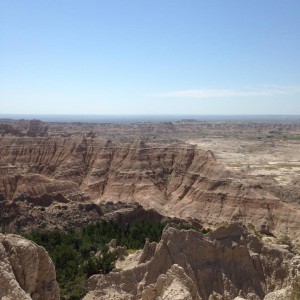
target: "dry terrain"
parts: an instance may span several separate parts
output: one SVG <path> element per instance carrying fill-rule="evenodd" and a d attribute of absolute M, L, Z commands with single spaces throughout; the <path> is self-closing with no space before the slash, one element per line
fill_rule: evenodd
<path fill-rule="evenodd" d="M 217 230 L 205 235 L 193 230 L 165 229 L 161 241 L 153 244 L 146 243 L 143 251 L 128 255 L 124 261 L 119 261 L 113 273 L 91 277 L 89 281 L 89 292 L 85 299 L 234 299 L 297 299 L 299 278 L 300 225 L 300 120 L 274 120 L 206 122 L 194 120 L 184 120 L 176 122 L 73 123 L 44 122 L 37 120 L 0 120 L 0 224 L 2 232 L 25 232 L 35 228 L 49 229 L 57 227 L 65 231 L 78 228 L 100 220 L 113 220 L 124 226 L 137 221 L 161 221 Z M 15 236 L 1 235 L 0 253 L 5 260 L 0 266 L 7 271 L 0 272 L 0 281 L 7 286 L 6 290 L 0 288 L 0 294 L 6 297 L 17 295 L 15 299 L 22 299 L 24 293 L 29 293 L 27 299 L 58 299 L 58 288 L 50 259 L 40 248 Z M 51 266 L 51 273 L 41 284 L 49 284 L 49 294 L 42 296 L 39 284 L 27 284 L 26 266 L 20 256 L 28 248 L 37 260 L 29 263 L 36 269 L 39 264 L 39 255 L 43 256 L 44 265 Z"/>
<path fill-rule="evenodd" d="M 300 159 L 298 155 L 300 126 L 300 120 L 219 122 L 204 122 L 193 120 L 154 123 L 148 122 L 124 123 L 47 123 L 36 120 L 28 121 L 1 120 L 2 136 L 0 140 L 0 198 L 4 201 L 14 201 L 23 197 L 37 198 L 40 202 L 45 195 L 55 196 L 61 195 L 71 202 L 100 204 L 107 201 L 138 202 L 146 208 L 153 208 L 166 215 L 182 218 L 191 217 L 197 219 L 205 225 L 213 228 L 224 222 L 239 221 L 245 224 L 252 224 L 262 233 L 291 237 L 298 244 L 299 231 L 300 179 L 299 181 Z"/>
<path fill-rule="evenodd" d="M 211 138 L 206 138 L 201 138 L 188 140 L 186 141 L 192 144 L 196 144 L 200 149 L 213 151 L 217 159 L 225 165 L 227 169 L 241 171 L 246 174 L 258 176 L 270 176 L 276 180 L 281 185 L 288 185 L 300 180 L 300 140 L 250 140 L 244 140 L 241 138 L 223 138 L 225 137 Z"/>

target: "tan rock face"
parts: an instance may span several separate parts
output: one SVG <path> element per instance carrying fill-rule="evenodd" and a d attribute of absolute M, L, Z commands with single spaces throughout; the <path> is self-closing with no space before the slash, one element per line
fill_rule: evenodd
<path fill-rule="evenodd" d="M 105 276 L 94 275 L 89 279 L 90 291 L 86 296 L 84 300 L 103 299 L 141 299 L 145 300 L 164 299 L 202 299 L 209 300 L 216 299 L 231 300 L 237 297 L 248 299 L 263 299 L 268 294 L 277 290 L 288 288 L 291 283 L 291 277 L 300 264 L 290 252 L 265 245 L 255 236 L 251 234 L 239 225 L 234 224 L 226 228 L 221 228 L 206 235 L 193 231 L 180 231 L 170 227 L 164 231 L 161 241 L 157 244 L 154 252 L 150 255 L 149 244 L 145 246 L 148 255 L 141 256 L 145 259 L 130 269 L 113 272 Z"/>
<path fill-rule="evenodd" d="M 10 234 L 6 235 L 0 234 L 0 299 L 29 300 L 56 300 L 60 298 L 59 293 L 59 287 L 56 279 L 55 268 L 45 249 L 19 236 Z"/>
<path fill-rule="evenodd" d="M 142 300 L 154 299 L 183 300 L 196 300 L 201 299 L 198 293 L 196 284 L 192 281 L 190 277 L 186 274 L 183 268 L 175 264 L 165 273 L 159 276 L 155 284 L 152 284 L 146 287 L 142 294 Z"/>
<path fill-rule="evenodd" d="M 0 198 L 10 200 L 21 194 L 26 194 L 32 197 L 61 194 L 69 200 L 82 202 L 89 199 L 97 204 L 106 201 L 119 201 L 128 202 L 137 201 L 147 208 L 153 208 L 166 215 L 172 215 L 183 218 L 192 217 L 198 219 L 206 226 L 214 227 L 221 222 L 239 221 L 245 224 L 252 223 L 259 232 L 287 235 L 296 240 L 300 234 L 300 212 L 295 202 L 291 202 L 287 192 L 280 189 L 274 180 L 265 178 L 245 177 L 239 173 L 233 173 L 226 170 L 222 164 L 218 163 L 211 151 L 202 151 L 191 145 L 183 145 L 147 144 L 139 141 L 132 144 L 118 144 L 98 138 L 99 139 L 73 137 L 65 138 L 46 137 L 42 138 L 0 138 Z"/>

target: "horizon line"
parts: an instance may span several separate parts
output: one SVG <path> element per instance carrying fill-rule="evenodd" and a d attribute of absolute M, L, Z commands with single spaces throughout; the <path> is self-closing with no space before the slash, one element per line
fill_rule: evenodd
<path fill-rule="evenodd" d="M 23 116 L 21 115 L 28 116 L 40 115 L 45 116 L 57 116 L 55 115 L 62 116 L 299 116 L 300 118 L 300 114 L 258 114 L 206 114 L 197 114 L 193 113 L 175 114 L 149 114 L 145 113 L 137 114 L 97 114 L 87 113 L 83 114 L 77 113 L 0 113 L 0 116 Z"/>

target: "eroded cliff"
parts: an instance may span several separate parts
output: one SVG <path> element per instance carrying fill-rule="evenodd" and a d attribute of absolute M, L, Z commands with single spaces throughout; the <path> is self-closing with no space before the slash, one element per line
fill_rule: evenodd
<path fill-rule="evenodd" d="M 211 300 L 216 299 L 231 300 L 235 298 L 256 300 L 263 299 L 277 299 L 270 296 L 281 293 L 273 291 L 280 290 L 288 298 L 291 294 L 291 283 L 293 279 L 300 271 L 300 258 L 285 250 L 275 245 L 267 245 L 263 243 L 254 235 L 249 233 L 242 225 L 233 224 L 228 227 L 223 227 L 206 235 L 192 230 L 187 231 L 170 228 L 165 229 L 160 243 L 146 244 L 138 263 L 131 268 L 124 270 L 117 270 L 107 275 L 94 275 L 89 280 L 90 291 L 83 300 L 108 299 L 141 299 L 145 300 L 164 299 L 192 299 Z"/>
<path fill-rule="evenodd" d="M 119 201 L 128 202 L 137 201 L 147 208 L 153 208 L 164 214 L 183 218 L 190 217 L 198 219 L 206 226 L 214 227 L 223 222 L 238 221 L 255 226 L 258 231 L 269 234 L 287 235 L 299 243 L 300 213 L 297 201 L 286 192 L 280 192 L 280 188 L 274 180 L 267 178 L 245 176 L 241 173 L 231 172 L 218 162 L 211 151 L 202 151 L 195 146 L 183 144 L 147 144 L 139 140 L 132 144 L 117 143 L 99 138 L 73 137 L 66 138 L 60 137 L 19 138 L 5 137 L 0 140 L 0 192 L 2 201 L 15 199 L 23 195 L 35 197 L 60 194 L 70 201 L 82 202 L 91 201 L 98 204 L 104 201 Z"/>
<path fill-rule="evenodd" d="M 0 234 L 0 299 L 7 300 L 11 299 L 16 300 L 56 300 L 60 299 L 59 292 L 59 287 L 56 279 L 55 268 L 45 249 L 19 236 L 10 234 L 6 235 Z"/>

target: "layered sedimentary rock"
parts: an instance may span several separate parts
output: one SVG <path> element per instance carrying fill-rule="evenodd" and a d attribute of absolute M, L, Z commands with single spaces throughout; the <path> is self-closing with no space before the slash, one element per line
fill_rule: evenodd
<path fill-rule="evenodd" d="M 0 299 L 7 300 L 11 299 L 16 300 L 56 300 L 60 298 L 59 293 L 59 287 L 56 280 L 55 268 L 45 249 L 28 240 L 16 235 L 6 235 L 0 234 Z"/>
<path fill-rule="evenodd" d="M 215 158 L 211 151 L 202 151 L 194 146 L 183 144 L 145 144 L 142 140 L 131 144 L 114 143 L 108 140 L 79 137 L 61 138 L 63 137 L 31 138 L 0 138 L 0 200 L 11 200 L 24 195 L 32 197 L 61 194 L 69 200 L 78 202 L 91 201 L 98 203 L 105 201 L 118 201 L 129 202 L 136 201 L 148 208 L 154 208 L 163 214 L 172 215 L 182 218 L 191 217 L 198 219 L 207 226 L 213 227 L 223 222 L 240 221 L 246 224 L 252 224 L 262 233 L 288 235 L 297 242 L 300 225 L 300 213 L 297 202 L 286 191 L 281 193 L 275 181 L 269 178 L 244 177 L 241 173 L 228 172 Z"/>
<path fill-rule="evenodd" d="M 244 226 L 233 224 L 228 227 L 223 227 L 206 235 L 192 230 L 186 231 L 171 228 L 165 229 L 161 240 L 158 244 L 154 243 L 147 243 L 137 265 L 125 270 L 117 270 L 107 275 L 94 275 L 89 280 L 90 291 L 83 300 L 110 299 L 141 299 L 145 300 L 164 299 L 200 299 L 206 300 L 221 299 L 225 300 L 240 299 L 277 299 L 272 297 L 281 293 L 287 297 L 291 295 L 291 284 L 295 276 L 299 275 L 300 269 L 300 257 L 294 255 L 288 251 L 277 246 L 264 244 L 254 235 L 245 230 Z"/>

